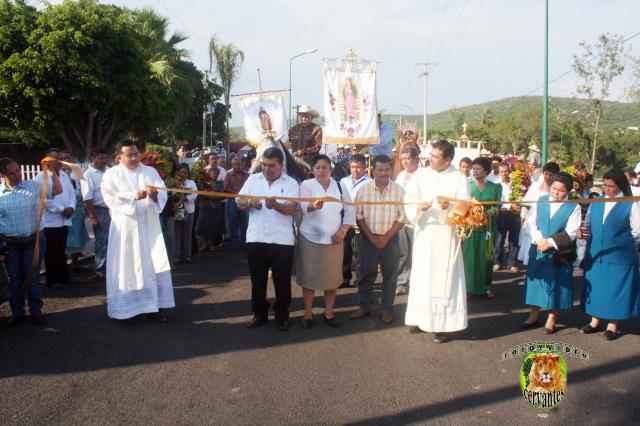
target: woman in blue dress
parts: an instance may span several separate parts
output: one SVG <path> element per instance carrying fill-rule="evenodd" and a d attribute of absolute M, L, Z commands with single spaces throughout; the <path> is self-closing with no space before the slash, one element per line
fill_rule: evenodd
<path fill-rule="evenodd" d="M 573 270 L 572 263 L 575 258 L 575 242 L 580 226 L 581 213 L 579 204 L 557 203 L 542 202 L 533 205 L 525 223 L 525 230 L 529 233 L 532 243 L 529 254 L 529 260 L 525 285 L 525 303 L 531 306 L 531 311 L 528 319 L 520 325 L 521 330 L 540 326 L 539 318 L 542 310 L 550 310 L 544 328 L 545 335 L 555 333 L 558 310 L 567 310 L 573 308 Z M 550 188 L 549 195 L 544 195 L 539 198 L 540 201 L 558 201 L 567 200 L 569 193 L 573 186 L 573 179 L 569 174 L 562 172 L 554 175 Z M 565 259 L 573 255 L 573 259 Z"/>
<path fill-rule="evenodd" d="M 605 202 L 603 203 L 592 203 L 585 219 L 591 230 L 583 265 L 585 271 L 584 284 L 581 303 L 582 307 L 592 318 L 590 323 L 581 329 L 582 333 L 589 334 L 599 331 L 603 318 L 609 321 L 602 337 L 608 340 L 613 340 L 618 337 L 618 321 L 635 317 L 640 315 L 640 275 L 638 270 L 637 245 L 640 240 L 640 208 L 636 202 Z M 604 198 L 611 199 L 632 195 L 629 183 L 621 170 L 611 170 L 604 175 Z"/>

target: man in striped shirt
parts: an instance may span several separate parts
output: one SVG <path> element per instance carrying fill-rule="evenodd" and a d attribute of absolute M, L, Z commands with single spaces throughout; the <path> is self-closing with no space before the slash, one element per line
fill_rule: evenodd
<path fill-rule="evenodd" d="M 45 324 L 42 314 L 42 303 L 39 271 L 46 244 L 44 233 L 40 233 L 40 257 L 27 290 L 22 287 L 33 257 L 36 239 L 36 227 L 42 191 L 42 184 L 32 180 L 23 181 L 20 167 L 12 158 L 0 158 L 0 175 L 4 181 L 0 185 L 0 238 L 5 240 L 9 253 L 7 267 L 11 283 L 10 305 L 12 313 L 12 317 L 6 325 L 14 327 L 25 321 L 25 299 L 28 300 L 31 321 L 38 325 Z M 52 172 L 52 185 L 48 189 L 48 199 L 63 192 L 60 178 Z M 44 222 L 41 222 L 40 232 L 44 229 Z M 54 170 L 54 165 L 48 165 L 50 171 Z"/>
<path fill-rule="evenodd" d="M 359 309 L 351 315 L 351 319 L 359 319 L 369 315 L 372 307 L 372 289 L 378 273 L 378 263 L 381 263 L 383 279 L 383 294 L 381 303 L 383 323 L 389 324 L 393 321 L 392 308 L 394 302 L 398 271 L 399 244 L 398 233 L 406 221 L 403 204 L 387 204 L 385 205 L 358 205 L 356 212 L 357 224 L 361 231 L 360 238 L 360 280 L 358 284 L 359 304 Z M 360 202 L 367 201 L 401 203 L 405 194 L 405 190 L 391 179 L 391 160 L 386 155 L 379 155 L 374 158 L 372 163 L 374 179 L 367 181 L 357 193 L 355 201 Z"/>

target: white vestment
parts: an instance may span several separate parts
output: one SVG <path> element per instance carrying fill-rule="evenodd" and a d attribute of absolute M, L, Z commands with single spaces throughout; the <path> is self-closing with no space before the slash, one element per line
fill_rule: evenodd
<path fill-rule="evenodd" d="M 101 188 L 103 197 L 110 210 L 111 222 L 108 241 L 106 275 L 108 316 L 117 319 L 125 319 L 144 313 L 158 312 L 159 308 L 175 307 L 170 267 L 158 216 L 167 201 L 167 191 L 158 191 L 158 203 L 147 197 L 141 200 L 133 200 L 137 191 L 146 189 L 147 185 L 165 187 L 164 183 L 154 168 L 141 165 L 133 172 L 121 164 L 106 171 L 103 178 Z"/>
<path fill-rule="evenodd" d="M 454 206 L 451 202 L 448 210 L 441 210 L 437 200 L 438 195 L 467 200 L 471 194 L 467 177 L 451 165 L 446 171 L 438 172 L 430 168 L 418 169 L 407 189 L 405 202 L 428 202 L 433 204 L 427 211 L 421 211 L 416 204 L 406 204 L 405 209 L 408 219 L 414 226 L 414 242 L 409 294 L 405 322 L 409 326 L 417 326 L 426 332 L 448 332 L 460 330 L 467 327 L 466 289 L 463 260 L 459 239 L 455 233 L 455 228 L 447 224 L 448 213 Z"/>

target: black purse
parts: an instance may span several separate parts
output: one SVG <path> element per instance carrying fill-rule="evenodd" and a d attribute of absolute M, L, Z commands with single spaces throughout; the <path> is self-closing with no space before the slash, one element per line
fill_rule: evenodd
<path fill-rule="evenodd" d="M 558 248 L 553 251 L 553 258 L 554 266 L 559 267 L 565 267 L 573 264 L 577 260 L 576 242 L 570 238 L 566 231 L 562 231 L 551 236 Z"/>

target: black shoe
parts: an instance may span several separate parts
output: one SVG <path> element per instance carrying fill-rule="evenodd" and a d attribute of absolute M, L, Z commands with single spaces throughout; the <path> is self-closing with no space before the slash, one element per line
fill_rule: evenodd
<path fill-rule="evenodd" d="M 433 339 L 435 343 L 446 343 L 451 341 L 452 340 L 451 337 L 445 334 L 441 333 L 435 333 L 434 335 L 434 339 Z"/>
<path fill-rule="evenodd" d="M 248 328 L 256 328 L 267 322 L 268 322 L 268 318 L 263 318 L 254 316 L 250 322 L 245 326 Z"/>
<path fill-rule="evenodd" d="M 327 324 L 331 327 L 339 327 L 340 324 L 337 321 L 335 317 L 329 318 L 325 316 L 327 315 L 323 315 L 323 319 L 326 324 Z"/>
<path fill-rule="evenodd" d="M 313 321 L 314 320 L 310 319 L 303 318 L 302 323 L 302 328 L 305 329 L 309 329 L 313 327 Z"/>
<path fill-rule="evenodd" d="M 412 334 L 417 334 L 424 333 L 424 331 L 417 326 L 411 326 L 407 329 L 407 333 Z"/>
<path fill-rule="evenodd" d="M 351 287 L 350 280 L 344 280 L 340 286 L 338 288 L 342 289 L 345 288 L 349 288 Z"/>
<path fill-rule="evenodd" d="M 580 329 L 581 333 L 584 334 L 592 334 L 598 331 L 599 327 L 593 327 L 589 324 Z"/>
<path fill-rule="evenodd" d="M 37 326 L 42 326 L 46 324 L 46 321 L 43 315 L 31 315 L 29 320 Z"/>
<path fill-rule="evenodd" d="M 607 340 L 610 341 L 617 339 L 617 337 L 620 335 L 616 332 L 614 332 L 610 330 L 605 330 L 603 333 L 602 337 Z"/>
<path fill-rule="evenodd" d="M 287 320 L 276 320 L 276 326 L 279 331 L 287 331 L 289 328 L 289 321 Z"/>
<path fill-rule="evenodd" d="M 11 328 L 13 328 L 25 322 L 25 317 L 23 316 L 19 316 L 21 317 L 12 317 L 7 321 L 6 325 Z"/>
<path fill-rule="evenodd" d="M 555 334 L 557 330 L 555 326 L 551 328 L 544 327 L 544 331 L 543 329 L 544 334 L 548 335 L 553 334 Z"/>
<path fill-rule="evenodd" d="M 164 313 L 160 311 L 156 313 L 149 313 L 148 316 L 149 318 L 157 321 L 161 323 L 165 323 L 169 320 L 168 319 Z"/>
<path fill-rule="evenodd" d="M 522 330 L 532 329 L 540 327 L 540 323 L 538 319 L 537 321 L 530 323 L 524 322 L 520 324 L 518 328 Z"/>

